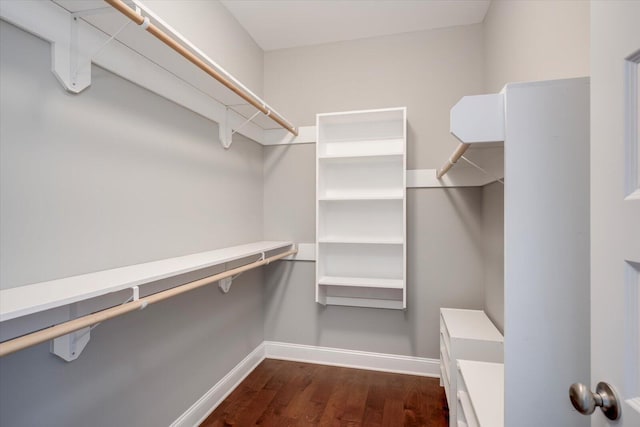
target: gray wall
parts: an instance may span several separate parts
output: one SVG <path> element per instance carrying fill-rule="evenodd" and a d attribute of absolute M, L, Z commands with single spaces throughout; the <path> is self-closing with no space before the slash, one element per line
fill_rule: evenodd
<path fill-rule="evenodd" d="M 177 1 L 157 0 L 145 0 L 145 5 L 169 22 L 171 26 L 191 41 L 228 72 L 259 96 L 263 95 L 263 52 L 250 35 L 237 21 L 233 15 L 219 1 L 209 0 L 181 0 Z"/>
<path fill-rule="evenodd" d="M 439 358 L 438 307 L 482 308 L 484 299 L 482 208 L 482 188 L 461 188 L 456 189 L 411 189 L 407 196 L 408 307 L 406 311 L 344 307 L 323 307 L 314 302 L 314 263 L 295 262 L 270 266 L 267 270 L 265 338 L 270 340 L 435 358 Z M 265 97 L 297 125 L 315 125 L 315 113 L 324 112 L 402 106 L 408 106 L 408 168 L 437 168 L 457 145 L 448 130 L 449 109 L 464 95 L 482 93 L 482 26 L 474 25 L 270 52 L 265 53 Z M 267 147 L 264 151 L 265 238 L 285 238 L 300 242 L 315 242 L 315 145 L 295 145 L 286 147 Z"/>
<path fill-rule="evenodd" d="M 483 204 L 482 209 L 483 245 L 484 263 L 484 277 L 485 291 L 484 310 L 500 331 L 504 333 L 504 185 L 498 182 L 482 187 Z"/>
<path fill-rule="evenodd" d="M 484 49 L 485 57 L 484 66 L 485 88 L 488 94 L 500 91 L 506 83 L 589 76 L 590 2 L 582 0 L 521 0 L 517 1 L 505 0 L 492 0 L 484 22 Z"/>
<path fill-rule="evenodd" d="M 228 152 L 217 142 L 217 125 L 100 69 L 93 68 L 93 85 L 82 95 L 66 94 L 50 71 L 50 45 L 2 21 L 0 25 L 0 187 L 1 281 L 3 288 L 254 241 L 262 239 L 262 148 L 253 142 L 238 140 Z M 214 285 L 102 324 L 91 332 L 91 342 L 77 361 L 68 364 L 49 353 L 46 343 L 0 359 L 0 426 L 157 426 L 170 424 L 264 339 L 262 273 L 258 271 L 238 277 L 228 295 L 221 294 Z"/>
<path fill-rule="evenodd" d="M 408 169 L 438 168 L 459 143 L 449 132 L 449 109 L 463 96 L 483 93 L 483 25 L 472 25 L 299 48 L 265 52 L 265 77 L 264 84 L 265 98 L 297 126 L 315 125 L 315 114 L 324 112 L 406 106 L 408 119 Z"/>
<path fill-rule="evenodd" d="M 266 268 L 265 338 L 269 340 L 386 353 L 437 358 L 439 346 L 439 307 L 482 308 L 483 301 L 481 195 L 480 189 L 442 189 L 408 190 L 408 257 L 407 288 L 408 298 L 407 311 L 320 305 L 315 303 L 314 279 L 315 275 L 314 264 L 310 262 L 278 263 Z M 308 164 L 312 171 L 313 160 L 295 157 L 303 165 Z"/>

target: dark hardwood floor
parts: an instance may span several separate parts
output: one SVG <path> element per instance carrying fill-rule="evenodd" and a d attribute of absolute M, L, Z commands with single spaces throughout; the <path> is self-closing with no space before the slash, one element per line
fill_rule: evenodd
<path fill-rule="evenodd" d="M 355 427 L 396 426 L 423 426 L 444 427 L 448 425 L 448 412 L 445 396 L 437 378 L 431 378 L 285 361 L 266 359 L 231 393 L 201 425 L 201 427 L 243 426 L 351 426 Z"/>

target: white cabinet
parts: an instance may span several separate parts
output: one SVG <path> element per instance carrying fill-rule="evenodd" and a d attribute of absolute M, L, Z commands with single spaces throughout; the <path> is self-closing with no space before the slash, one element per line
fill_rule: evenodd
<path fill-rule="evenodd" d="M 404 309 L 406 305 L 406 189 L 406 107 L 386 109 L 322 114 L 317 115 L 317 137 L 316 234 L 317 238 L 316 287 L 316 301 L 322 304 Z"/>
<path fill-rule="evenodd" d="M 458 392 L 457 397 L 456 426 L 481 427 L 504 427 L 504 365 L 500 363 L 494 363 L 463 360 L 459 360 L 457 364 Z"/>
<path fill-rule="evenodd" d="M 490 362 L 503 362 L 503 348 L 504 340 L 502 335 L 482 310 L 473 310 L 440 308 L 440 356 L 441 384 L 445 389 L 450 415 L 450 426 L 457 426 L 457 418 L 456 414 L 458 397 L 457 376 L 457 361 L 463 359 Z"/>

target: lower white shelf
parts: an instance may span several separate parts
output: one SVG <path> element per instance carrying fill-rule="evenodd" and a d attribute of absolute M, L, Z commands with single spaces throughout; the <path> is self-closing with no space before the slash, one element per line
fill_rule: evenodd
<path fill-rule="evenodd" d="M 330 197 L 318 197 L 319 202 L 330 202 L 345 203 L 363 201 L 397 200 L 401 200 L 404 198 L 402 189 L 398 189 L 395 191 L 391 191 L 367 194 L 351 193 L 341 193 L 337 191 L 333 191 L 334 196 Z"/>
<path fill-rule="evenodd" d="M 163 279 L 253 256 L 257 256 L 267 252 L 292 247 L 292 242 L 262 241 L 247 244 L 129 266 L 12 288 L 0 291 L 0 322 L 89 299 L 136 286 L 150 283 Z"/>
<path fill-rule="evenodd" d="M 401 310 L 405 308 L 403 301 L 399 300 L 391 300 L 370 298 L 352 297 L 335 297 L 327 296 L 325 304 L 328 305 L 336 305 L 358 307 L 378 308 L 395 309 Z"/>
<path fill-rule="evenodd" d="M 458 411 L 458 419 L 463 421 L 470 426 L 487 427 L 504 427 L 504 365 L 500 363 L 483 362 L 464 360 L 458 360 Z"/>
<path fill-rule="evenodd" d="M 318 240 L 319 243 L 349 244 L 371 244 L 378 245 L 376 244 L 385 245 L 403 245 L 404 243 L 402 237 L 394 238 L 381 238 L 377 239 L 371 238 L 354 238 L 332 237 L 323 237 Z"/>
<path fill-rule="evenodd" d="M 402 289 L 404 285 L 403 280 L 397 279 L 370 278 L 364 277 L 348 277 L 328 276 L 324 276 L 319 279 L 319 285 L 322 285 L 356 287 L 383 288 L 394 289 Z"/>

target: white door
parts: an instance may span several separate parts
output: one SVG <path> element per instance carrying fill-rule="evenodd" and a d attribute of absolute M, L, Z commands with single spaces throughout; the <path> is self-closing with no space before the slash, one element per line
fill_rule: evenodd
<path fill-rule="evenodd" d="M 597 1 L 591 3 L 591 366 L 591 391 L 601 381 L 610 384 L 617 393 L 621 403 L 621 419 L 617 422 L 609 421 L 598 408 L 590 419 L 593 427 L 612 425 L 623 427 L 640 427 L 640 168 L 639 117 L 640 1 Z"/>

